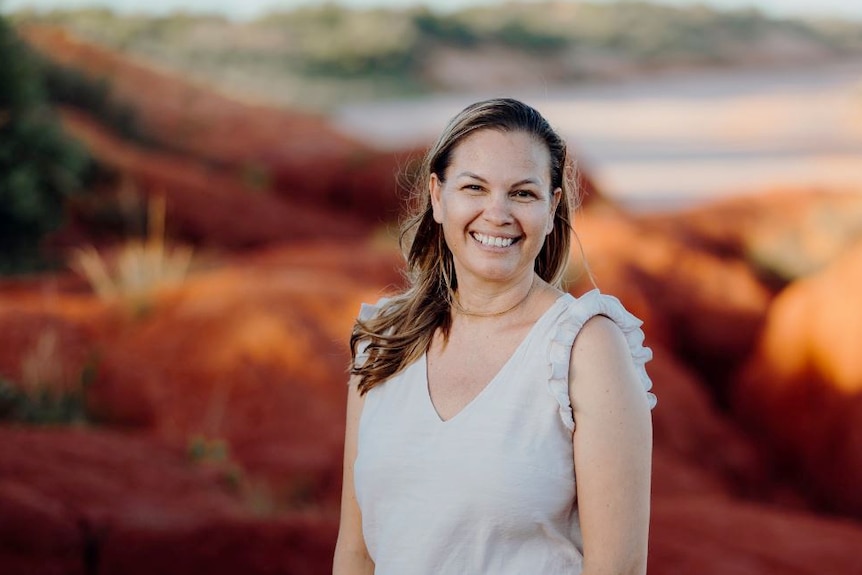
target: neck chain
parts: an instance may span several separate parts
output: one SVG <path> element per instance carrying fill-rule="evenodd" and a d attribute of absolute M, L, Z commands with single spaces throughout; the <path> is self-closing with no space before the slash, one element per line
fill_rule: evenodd
<path fill-rule="evenodd" d="M 453 308 L 460 314 L 473 317 L 490 317 L 501 316 L 514 310 L 523 304 L 531 294 L 536 284 L 534 275 L 529 289 L 523 298 L 518 301 L 513 305 L 500 311 L 492 312 L 474 312 L 463 308 L 457 299 L 453 298 L 452 301 Z"/>

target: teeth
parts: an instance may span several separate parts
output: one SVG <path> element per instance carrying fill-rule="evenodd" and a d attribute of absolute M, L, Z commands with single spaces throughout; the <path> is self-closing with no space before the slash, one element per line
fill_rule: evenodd
<path fill-rule="evenodd" d="M 514 242 L 514 238 L 507 238 L 490 236 L 478 233 L 473 233 L 474 238 L 485 246 L 502 247 L 508 247 Z"/>

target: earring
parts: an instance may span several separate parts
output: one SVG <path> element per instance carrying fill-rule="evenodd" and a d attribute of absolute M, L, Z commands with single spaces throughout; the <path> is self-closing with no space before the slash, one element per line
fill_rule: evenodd
<path fill-rule="evenodd" d="M 446 246 L 442 233 L 438 234 L 438 252 L 439 256 L 438 263 L 441 278 L 446 292 L 445 297 L 450 306 L 454 300 L 455 277 L 454 268 L 454 263 L 451 254 Z"/>

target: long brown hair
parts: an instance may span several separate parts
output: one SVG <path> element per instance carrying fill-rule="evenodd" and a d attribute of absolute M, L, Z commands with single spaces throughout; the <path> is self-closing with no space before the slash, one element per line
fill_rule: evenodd
<path fill-rule="evenodd" d="M 553 230 L 547 237 L 535 261 L 535 272 L 545 281 L 557 287 L 561 285 L 569 255 L 571 236 L 570 214 L 578 203 L 573 164 L 567 156 L 566 143 L 535 109 L 517 100 L 505 98 L 488 100 L 470 105 L 453 118 L 427 153 L 411 190 L 411 212 L 402 224 L 400 244 L 406 259 L 407 289 L 389 300 L 375 317 L 365 321 L 356 320 L 350 340 L 352 360 L 351 374 L 360 376 L 358 387 L 361 394 L 390 378 L 422 355 L 429 347 L 434 334 L 439 327 L 447 337 L 451 323 L 450 305 L 457 283 L 452 254 L 445 242 L 441 225 L 434 221 L 430 199 L 429 182 L 432 173 L 443 183 L 454 150 L 463 139 L 478 130 L 491 129 L 507 132 L 525 132 L 545 144 L 549 150 L 551 183 L 549 192 L 561 187 L 562 196 L 554 215 Z M 356 358 L 359 346 L 365 346 L 366 360 L 359 365 Z"/>

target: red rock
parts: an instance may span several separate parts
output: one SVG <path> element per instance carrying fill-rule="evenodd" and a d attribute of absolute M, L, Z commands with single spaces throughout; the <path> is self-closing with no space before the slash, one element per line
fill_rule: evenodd
<path fill-rule="evenodd" d="M 247 573 L 251 575 L 274 573 L 322 573 L 330 570 L 338 515 L 332 510 L 285 513 L 259 507 L 243 490 L 243 480 L 237 485 L 229 482 L 221 470 L 192 462 L 185 453 L 147 437 L 100 430 L 66 429 L 33 429 L 0 427 L 0 572 L 7 573 Z M 258 512 L 271 517 L 256 518 Z"/>
<path fill-rule="evenodd" d="M 755 352 L 738 377 L 733 393 L 735 410 L 786 467 L 792 482 L 803 485 L 807 493 L 835 512 L 862 518 L 862 435 L 858 423 L 862 414 L 862 356 L 859 352 L 859 343 L 862 339 L 862 325 L 857 318 L 862 317 L 862 243 L 820 273 L 793 283 L 776 298 L 769 311 L 768 319 Z"/>
<path fill-rule="evenodd" d="M 48 297 L 20 291 L 0 292 L 0 332 L 5 334 L 5 345 L 0 350 L 0 373 L 18 381 L 22 358 L 48 328 L 59 333 L 52 361 L 79 377 L 84 365 L 93 365 L 97 376 L 86 391 L 90 416 L 103 424 L 149 431 L 183 449 L 198 437 L 225 441 L 232 456 L 250 474 L 271 480 L 280 505 L 290 506 L 311 501 L 336 503 L 340 492 L 340 473 L 349 331 L 361 301 L 377 301 L 383 286 L 399 283 L 398 253 L 382 244 L 369 243 L 367 248 L 329 242 L 275 249 L 227 262 L 224 268 L 192 274 L 182 286 L 155 291 L 139 315 L 129 314 L 122 303 L 99 303 L 93 295 L 55 291 Z"/>
<path fill-rule="evenodd" d="M 653 449 L 652 468 L 652 497 L 669 497 L 713 495 L 717 497 L 729 497 L 729 487 L 726 478 L 673 451 L 656 444 Z"/>
<path fill-rule="evenodd" d="M 227 517 L 241 514 L 242 507 L 213 474 L 195 466 L 181 454 L 144 438 L 134 438 L 113 433 L 68 429 L 43 429 L 0 427 L 0 573 L 90 573 L 96 569 L 101 538 L 117 523 L 129 522 L 152 527 L 180 526 L 204 522 L 215 516 Z"/>
<path fill-rule="evenodd" d="M 45 384 L 62 391 L 80 383 L 81 374 L 89 359 L 93 336 L 86 327 L 72 320 L 51 313 L 22 311 L 6 308 L 0 303 L 0 323 L 3 327 L 3 344 L 0 350 L 0 377 L 16 383 L 38 377 L 38 381 L 27 381 L 34 385 Z M 32 371 L 28 376 L 25 371 Z"/>
<path fill-rule="evenodd" d="M 657 575 L 723 575 L 731 573 L 737 575 L 819 575 L 825 573 L 853 574 L 862 572 L 862 560 L 858 552 L 862 545 L 862 524 L 822 518 L 810 514 L 794 512 L 753 504 L 712 497 L 665 497 L 654 500 L 652 508 L 649 559 L 649 573 Z"/>
<path fill-rule="evenodd" d="M 242 263 L 190 277 L 182 287 L 163 292 L 154 301 L 150 314 L 111 333 L 101 344 L 99 376 L 89 390 L 90 406 L 100 420 L 115 425 L 129 425 L 148 429 L 175 445 L 184 445 L 197 435 L 226 440 L 234 457 L 251 473 L 261 473 L 277 484 L 282 498 L 338 501 L 348 359 L 347 339 L 360 302 L 378 300 L 380 286 L 397 282 L 398 276 L 392 251 L 382 256 L 347 245 L 325 244 L 291 248 L 282 253 L 272 251 Z"/>
<path fill-rule="evenodd" d="M 5 473 L 0 467 L 0 567 L 4 574 L 84 574 L 83 547 L 83 538 L 79 527 L 63 502 L 47 497 L 27 483 L 11 480 L 5 477 Z"/>
<path fill-rule="evenodd" d="M 181 75 L 80 39 L 62 28 L 48 26 L 32 25 L 18 28 L 18 32 L 32 47 L 59 64 L 76 69 L 80 73 L 95 79 L 110 79 L 112 97 L 133 107 L 137 118 L 142 122 L 148 135 L 167 147 L 197 156 L 236 165 L 247 161 L 274 158 L 296 164 L 306 161 L 309 155 L 337 157 L 352 153 L 359 147 L 355 141 L 329 127 L 322 117 L 306 113 L 292 112 L 256 104 L 218 93 L 209 86 L 193 82 Z"/>
<path fill-rule="evenodd" d="M 94 345 L 97 335 L 95 326 L 105 323 L 107 316 L 106 306 L 91 295 L 80 293 L 81 285 L 56 279 L 49 276 L 38 281 L 31 279 L 26 281 L 8 282 L 0 288 L 0 373 L 1 379 L 19 389 L 31 389 L 33 394 L 43 390 L 53 394 L 78 393 L 95 365 Z M 27 285 L 30 289 L 22 289 L 22 285 Z"/>
<path fill-rule="evenodd" d="M 182 286 L 155 291 L 143 316 L 127 315 L 120 304 L 99 304 L 84 328 L 71 329 L 62 344 L 99 349 L 99 376 L 89 390 L 92 412 L 102 423 L 128 430 L 121 435 L 114 431 L 48 430 L 0 428 L 0 526 L 8 518 L 18 536 L 28 541 L 44 530 L 47 544 L 57 539 L 53 555 L 36 548 L 8 554 L 0 540 L 0 572 L 70 572 L 83 568 L 104 573 L 274 573 L 328 573 L 336 534 L 342 446 L 348 334 L 360 302 L 377 300 L 381 287 L 399 282 L 398 254 L 384 244 L 372 243 L 366 248 L 329 242 L 266 250 L 190 276 Z M 86 306 L 67 301 L 96 297 L 60 291 L 48 299 L 19 290 L 0 294 L 0 326 L 33 335 L 44 322 L 68 322 Z M 189 442 L 223 440 L 227 458 L 194 465 L 186 453 Z M 79 540 L 63 556 L 61 542 Z M 18 550 L 14 538 L 6 547 Z M 2 505 L 6 493 L 11 505 Z"/>
<path fill-rule="evenodd" d="M 245 102 L 219 93 L 210 87 L 195 83 L 182 76 L 76 38 L 67 31 L 55 27 L 34 25 L 20 28 L 19 32 L 30 45 L 51 60 L 96 80 L 109 79 L 112 99 L 132 109 L 148 140 L 175 154 L 174 158 L 188 164 L 190 159 L 199 169 L 214 174 L 210 187 L 223 188 L 223 181 L 252 180 L 263 188 L 257 192 L 273 190 L 294 206 L 319 207 L 344 215 L 357 213 L 373 224 L 400 208 L 395 172 L 406 161 L 402 155 L 382 153 L 347 136 L 335 129 L 322 116 Z M 236 216 L 248 213 L 241 202 L 260 203 L 252 194 L 243 194 L 234 206 L 240 209 Z M 96 155 L 101 162 L 105 148 L 99 147 Z M 208 194 L 203 193 L 197 204 L 204 205 Z M 301 216 L 293 220 L 303 226 Z M 72 125 L 75 136 L 81 133 Z M 115 160 L 117 153 L 107 153 Z M 256 212 L 268 220 L 264 212 Z"/>
<path fill-rule="evenodd" d="M 636 219 L 609 209 L 587 209 L 582 212 L 574 226 L 583 243 L 588 262 L 602 291 L 618 295 L 625 305 L 646 322 L 644 328 L 650 341 L 661 342 L 700 374 L 719 396 L 723 395 L 724 376 L 749 355 L 764 320 L 771 293 L 756 277 L 744 261 L 722 257 L 688 246 L 661 230 L 643 225 Z M 581 291 L 592 286 L 582 277 L 574 289 Z M 573 270 L 579 269 L 578 253 L 573 258 Z"/>
<path fill-rule="evenodd" d="M 654 391 L 658 397 L 658 403 L 653 412 L 653 430 L 655 450 L 653 492 L 658 495 L 680 495 L 710 492 L 728 495 L 764 497 L 769 492 L 768 473 L 761 456 L 752 441 L 741 433 L 731 420 L 714 405 L 704 384 L 688 369 L 661 347 L 654 346 L 654 359 L 646 365 L 654 384 Z"/>
<path fill-rule="evenodd" d="M 64 127 L 96 157 L 101 165 L 118 175 L 114 188 L 125 187 L 129 193 L 143 198 L 164 197 L 166 204 L 166 226 L 171 237 L 183 242 L 209 247 L 237 249 L 294 241 L 306 241 L 317 238 L 360 238 L 367 234 L 370 226 L 345 210 L 338 214 L 325 200 L 310 193 L 302 201 L 277 194 L 270 188 L 253 189 L 235 174 L 208 167 L 204 163 L 174 154 L 150 150 L 122 140 L 82 113 L 68 110 L 62 114 Z M 80 238 L 70 238 L 68 231 L 65 238 L 62 233 L 53 239 L 54 245 L 67 246 L 82 242 Z M 77 218 L 78 227 L 91 226 L 80 213 Z M 315 170 L 313 161 L 306 166 L 310 170 Z M 314 162 L 324 162 L 320 157 Z M 108 194 L 118 194 L 115 189 Z"/>
<path fill-rule="evenodd" d="M 122 528 L 114 531 L 105 543 L 100 572 L 130 575 L 206 573 L 210 575 L 261 574 L 317 575 L 331 572 L 335 540 L 337 532 L 337 520 L 333 517 L 323 518 L 308 514 L 285 519 L 236 522 L 215 521 L 196 528 L 165 531 L 153 529 Z"/>
<path fill-rule="evenodd" d="M 779 286 L 791 280 L 813 273 L 827 265 L 847 249 L 859 236 L 859 230 L 862 225 L 862 197 L 853 190 L 833 191 L 818 189 L 770 189 L 715 201 L 701 207 L 669 214 L 661 214 L 640 218 L 645 224 L 671 234 L 683 242 L 722 256 L 743 259 L 763 278 Z"/>
<path fill-rule="evenodd" d="M 57 428 L 0 427 L 1 478 L 4 482 L 25 486 L 40 497 L 45 505 L 60 504 L 73 522 L 83 519 L 96 523 L 126 517 L 142 524 L 157 525 L 194 525 L 211 517 L 241 516 L 243 508 L 221 476 L 193 463 L 184 452 L 148 437 L 101 430 Z"/>

